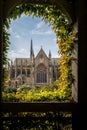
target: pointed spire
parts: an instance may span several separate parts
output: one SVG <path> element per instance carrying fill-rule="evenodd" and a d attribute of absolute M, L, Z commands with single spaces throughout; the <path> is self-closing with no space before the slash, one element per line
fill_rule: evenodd
<path fill-rule="evenodd" d="M 43 48 L 41 44 L 41 50 Z"/>
<path fill-rule="evenodd" d="M 51 51 L 49 49 L 49 58 L 51 58 Z"/>
<path fill-rule="evenodd" d="M 30 51 L 30 57 L 31 59 L 34 54 L 33 49 L 33 43 L 31 38 L 31 40 Z"/>

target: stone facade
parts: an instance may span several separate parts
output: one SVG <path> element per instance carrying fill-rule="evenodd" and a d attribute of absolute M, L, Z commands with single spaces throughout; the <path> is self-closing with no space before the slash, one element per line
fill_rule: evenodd
<path fill-rule="evenodd" d="M 10 64 L 9 69 L 10 82 L 11 86 L 12 84 L 17 86 L 25 84 L 32 86 L 35 85 L 43 85 L 50 84 L 57 79 L 58 79 L 59 75 L 58 66 L 58 58 L 53 58 L 51 57 L 51 53 L 49 50 L 49 55 L 47 56 L 43 49 L 42 50 L 42 46 L 36 57 L 34 55 L 33 46 L 32 39 L 31 41 L 30 54 L 30 58 L 17 58 L 13 61 L 15 62 Z"/>

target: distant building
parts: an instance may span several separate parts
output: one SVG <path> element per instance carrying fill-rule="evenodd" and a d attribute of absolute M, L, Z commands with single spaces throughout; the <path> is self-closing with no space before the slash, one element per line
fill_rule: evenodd
<path fill-rule="evenodd" d="M 51 56 L 51 52 L 49 51 L 48 57 L 46 54 L 42 48 L 42 46 L 36 57 L 34 55 L 33 44 L 31 39 L 30 55 L 30 58 L 16 58 L 14 62 L 9 65 L 9 70 L 10 84 L 17 86 L 25 84 L 33 86 L 34 85 L 44 85 L 53 83 L 57 78 L 58 80 L 59 75 L 58 66 L 58 58 L 52 58 Z"/>

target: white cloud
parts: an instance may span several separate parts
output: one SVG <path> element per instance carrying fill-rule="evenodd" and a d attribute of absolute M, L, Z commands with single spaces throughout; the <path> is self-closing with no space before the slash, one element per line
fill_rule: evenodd
<path fill-rule="evenodd" d="M 44 24 L 44 22 L 42 21 L 36 25 L 36 29 L 38 29 L 42 28 L 42 27 Z"/>
<path fill-rule="evenodd" d="M 15 58 L 24 58 L 25 56 L 25 58 L 29 57 L 29 52 L 26 51 L 26 49 L 22 49 L 24 48 L 21 49 L 18 51 L 13 50 L 9 51 L 7 57 L 12 60 L 14 61 Z"/>
<path fill-rule="evenodd" d="M 45 23 L 43 21 L 39 22 L 36 26 L 36 28 L 30 31 L 31 34 L 40 35 L 50 35 L 54 33 L 53 31 L 49 29 L 47 31 L 47 28 L 45 28 Z"/>
<path fill-rule="evenodd" d="M 26 51 L 26 49 L 23 48 L 17 52 L 21 53 L 25 53 Z"/>
<path fill-rule="evenodd" d="M 15 38 L 18 38 L 19 40 L 20 36 L 21 35 L 16 34 L 15 33 Z"/>
<path fill-rule="evenodd" d="M 49 30 L 44 33 L 50 35 L 53 34 L 53 31 Z"/>
<path fill-rule="evenodd" d="M 9 51 L 7 56 L 8 56 L 9 59 L 13 60 L 18 57 L 20 57 L 20 54 L 13 50 Z"/>
<path fill-rule="evenodd" d="M 12 27 L 11 26 L 8 30 L 8 31 L 11 35 L 12 36 L 19 39 L 20 37 L 21 39 L 21 36 L 13 31 Z"/>
<path fill-rule="evenodd" d="M 54 58 L 60 58 L 61 55 L 58 54 L 56 55 L 51 56 Z"/>
<path fill-rule="evenodd" d="M 37 32 L 37 30 L 33 30 L 32 29 L 31 34 L 42 35 L 52 35 L 53 33 L 54 32 L 50 30 L 46 31 L 42 31 L 38 30 Z"/>

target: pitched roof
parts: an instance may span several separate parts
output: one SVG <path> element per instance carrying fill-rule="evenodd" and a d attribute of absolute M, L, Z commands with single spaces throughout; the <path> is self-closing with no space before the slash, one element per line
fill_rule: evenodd
<path fill-rule="evenodd" d="M 31 61 L 31 59 L 29 58 L 16 58 L 14 62 L 14 65 L 18 64 L 16 65 L 22 65 L 20 64 L 25 65 L 30 65 Z"/>
<path fill-rule="evenodd" d="M 41 48 L 36 57 L 37 60 L 37 57 L 41 54 L 42 54 L 46 57 L 48 58 L 42 47 Z"/>

